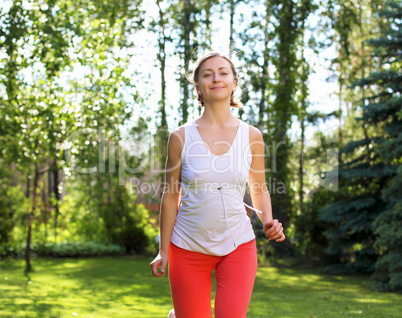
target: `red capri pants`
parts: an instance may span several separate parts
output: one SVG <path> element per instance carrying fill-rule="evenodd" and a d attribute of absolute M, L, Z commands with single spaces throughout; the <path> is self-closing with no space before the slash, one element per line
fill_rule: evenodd
<path fill-rule="evenodd" d="M 215 318 L 242 318 L 246 317 L 254 283 L 257 269 L 257 256 L 255 239 L 249 242 L 238 246 L 236 250 L 229 254 L 224 256 L 214 256 L 186 250 L 178 247 L 170 242 L 169 257 L 169 278 L 174 309 L 177 318 L 208 318 L 212 317 L 211 301 L 212 271 L 215 270 L 215 275 L 217 286 L 215 302 Z"/>

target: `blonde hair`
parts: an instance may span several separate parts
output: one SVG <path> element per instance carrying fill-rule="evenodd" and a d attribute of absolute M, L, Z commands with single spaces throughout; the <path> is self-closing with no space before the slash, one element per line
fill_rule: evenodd
<path fill-rule="evenodd" d="M 200 70 L 201 65 L 207 60 L 214 57 L 221 57 L 228 61 L 230 63 L 232 71 L 234 76 L 234 80 L 238 83 L 238 74 L 235 66 L 229 57 L 218 52 L 211 52 L 207 53 L 196 61 L 192 76 L 190 80 L 193 84 L 197 84 L 199 80 L 199 76 Z M 234 96 L 234 92 L 232 92 L 230 103 L 230 106 L 238 108 L 242 109 L 243 105 L 239 98 L 238 98 Z M 200 94 L 198 94 L 198 100 L 203 107 L 205 104 Z"/>

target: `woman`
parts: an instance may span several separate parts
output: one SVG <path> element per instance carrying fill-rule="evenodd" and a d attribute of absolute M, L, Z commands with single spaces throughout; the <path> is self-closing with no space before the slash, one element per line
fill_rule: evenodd
<path fill-rule="evenodd" d="M 264 162 L 264 145 L 261 131 L 235 118 L 230 111 L 230 107 L 242 107 L 233 95 L 238 83 L 237 71 L 230 59 L 214 51 L 202 57 L 197 63 L 193 73 L 193 79 L 200 103 L 205 108 L 201 117 L 174 130 L 169 137 L 166 170 L 166 186 L 161 200 L 160 219 L 161 240 L 159 253 L 150 264 L 154 278 L 164 276 L 167 263 L 169 262 L 169 278 L 174 309 L 177 318 L 203 318 L 212 317 L 211 300 L 211 276 L 214 269 L 217 286 L 215 305 L 215 318 L 241 318 L 246 316 L 257 269 L 257 256 L 255 239 L 250 220 L 247 216 L 243 202 L 247 181 L 249 186 L 253 205 L 263 225 L 263 229 L 269 240 L 284 241 L 285 237 L 281 223 L 272 219 L 270 196 L 266 188 Z"/>

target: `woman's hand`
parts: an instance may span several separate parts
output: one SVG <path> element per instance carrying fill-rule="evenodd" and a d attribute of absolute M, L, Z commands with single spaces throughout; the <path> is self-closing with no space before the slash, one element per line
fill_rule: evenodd
<path fill-rule="evenodd" d="M 263 231 L 264 229 L 265 234 L 269 239 L 270 240 L 276 240 L 276 242 L 281 242 L 285 240 L 286 238 L 283 232 L 283 228 L 281 223 L 276 219 L 273 220 L 268 222 L 264 224 Z"/>
<path fill-rule="evenodd" d="M 164 252 L 160 252 L 150 264 L 150 266 L 152 271 L 152 275 L 155 277 L 161 277 L 165 275 L 165 269 L 169 259 L 168 254 Z M 158 270 L 160 267 L 162 271 L 158 272 Z"/>

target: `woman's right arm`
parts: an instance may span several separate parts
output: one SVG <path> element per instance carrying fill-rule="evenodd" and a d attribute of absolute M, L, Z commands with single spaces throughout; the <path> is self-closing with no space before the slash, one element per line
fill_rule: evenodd
<path fill-rule="evenodd" d="M 168 144 L 166 164 L 165 175 L 165 185 L 161 200 L 160 215 L 160 247 L 159 252 L 155 259 L 150 264 L 153 277 L 161 277 L 165 275 L 165 269 L 168 262 L 169 248 L 170 241 L 178 210 L 180 201 L 180 192 L 181 152 L 183 147 L 184 133 L 184 128 L 180 127 L 171 133 L 169 137 Z M 160 272 L 157 271 L 161 268 Z"/>

